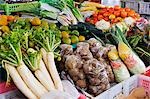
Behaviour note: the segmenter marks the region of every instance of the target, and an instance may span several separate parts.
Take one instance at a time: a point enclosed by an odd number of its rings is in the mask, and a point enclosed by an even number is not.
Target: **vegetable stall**
[[[150,77],[149,73],[150,59],[150,23],[144,18],[140,17],[140,15],[130,8],[122,8],[119,6],[110,7],[97,3],[86,1],[80,3],[76,3],[72,0],[42,0],[40,1],[35,1],[23,3],[14,3],[6,2],[0,5],[0,9],[1,13],[0,18],[0,65],[5,70],[2,74],[2,79],[6,82],[6,86],[10,86],[12,81],[18,89],[24,94],[26,98],[35,99],[48,99],[48,97],[56,98],[57,94],[70,99],[77,99],[92,98],[105,99],[97,97],[102,95],[115,86],[116,86],[137,75],[146,75],[146,77]],[[131,94],[122,98],[111,98],[114,99],[125,99],[123,98],[132,99],[139,99],[137,93],[139,92],[143,93],[140,99],[148,99],[150,95],[146,94],[150,92],[142,87],[134,89]],[[78,98],[82,93],[85,97]],[[25,9],[25,6],[30,8]]]

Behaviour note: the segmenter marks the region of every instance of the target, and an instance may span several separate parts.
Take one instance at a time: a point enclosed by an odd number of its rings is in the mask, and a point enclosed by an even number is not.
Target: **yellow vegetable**
[[[69,33],[65,31],[62,31],[61,33],[63,38],[69,38]]]
[[[108,52],[108,56],[110,60],[117,60],[119,58],[118,53],[116,49],[112,49],[112,50]]]
[[[79,39],[80,42],[85,41],[85,37],[81,35],[80,34]]]
[[[82,7],[81,6],[80,11],[97,11],[97,8],[95,6],[91,6],[89,7]]]
[[[123,42],[119,42],[118,47],[119,56],[120,56],[122,60],[125,60],[127,58],[129,58],[127,57],[131,54],[132,50]]]
[[[37,26],[41,24],[41,20],[38,18],[36,17],[32,19],[31,23],[33,26]]]
[[[9,33],[10,31],[9,27],[7,26],[2,26],[1,28],[2,32],[6,32]]]
[[[88,1],[84,1],[82,4],[82,6],[94,6],[98,8],[104,8],[105,6],[101,4],[93,2]]]
[[[0,26],[4,26],[8,25],[7,19],[2,17],[0,17]]]

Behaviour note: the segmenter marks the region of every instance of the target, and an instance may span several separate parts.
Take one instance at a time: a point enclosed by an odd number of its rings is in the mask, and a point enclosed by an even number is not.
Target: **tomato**
[[[102,15],[105,17],[109,16],[109,12],[106,12]]]
[[[94,18],[93,22],[95,25],[98,20],[96,19],[95,19]]]
[[[114,15],[118,17],[119,15],[120,17],[120,12],[118,11],[114,11]]]
[[[128,11],[128,16],[130,17],[134,17],[135,13],[134,13],[130,11],[129,13]]]
[[[135,13],[135,11],[133,10],[129,11],[132,13]]]
[[[94,12],[93,17],[97,17],[97,13],[95,13]]]
[[[99,14],[104,14],[106,11],[105,10],[101,10],[100,9]]]
[[[98,20],[104,19],[103,18],[103,16],[102,15],[98,15]]]
[[[129,8],[125,8],[125,11],[128,12],[132,9]]]
[[[109,18],[107,17],[104,18],[105,21],[109,21]]]
[[[14,21],[15,19],[15,17],[11,15],[9,16],[7,16],[7,20],[10,21]]]
[[[114,7],[115,10],[119,10],[120,8],[121,7],[117,5],[115,6]]]
[[[90,23],[93,24],[94,24],[94,20],[90,20]]]
[[[114,10],[115,9],[111,8],[107,11],[112,14],[113,14]]]
[[[126,16],[127,18],[127,12],[123,11],[122,13],[121,11],[121,17],[125,18]]]
[[[124,8],[120,8],[119,11],[122,12],[126,10]]]
[[[90,18],[86,18],[86,22],[90,22],[91,19]]]
[[[112,13],[109,17],[110,20],[115,19],[117,17],[113,14]]]
[[[112,24],[115,23],[119,22],[118,19],[114,18],[116,19],[112,19],[111,22]]]

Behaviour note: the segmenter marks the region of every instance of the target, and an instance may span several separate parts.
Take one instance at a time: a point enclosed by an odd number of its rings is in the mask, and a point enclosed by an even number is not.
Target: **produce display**
[[[12,15],[5,15],[4,13],[0,15],[0,65],[6,70],[7,76],[6,81],[8,86],[10,81],[13,81],[17,87],[27,98],[34,99],[38,99],[50,92],[58,92],[66,93],[62,80],[66,80],[72,83],[77,90],[89,97],[96,97],[113,86],[127,79],[136,74],[141,74],[150,75],[146,72],[146,68],[150,65],[150,23],[146,19],[142,18],[133,10],[129,8],[121,8],[120,6],[108,7],[97,3],[86,1],[79,4],[75,5],[73,0],[42,0],[38,2],[40,5],[38,9],[29,12],[23,11],[12,13]],[[148,99],[143,88],[136,88],[129,96],[123,98],[132,99]],[[137,93],[141,93],[140,98]],[[122,99],[121,97],[116,99]]]

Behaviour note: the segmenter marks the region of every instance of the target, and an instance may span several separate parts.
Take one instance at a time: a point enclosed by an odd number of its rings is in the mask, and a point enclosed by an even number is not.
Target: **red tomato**
[[[97,13],[95,13],[94,12],[93,17],[97,17]]]
[[[86,18],[86,22],[90,22],[91,19],[90,18]]]
[[[103,16],[102,15],[98,15],[98,20],[104,19],[103,18]]]
[[[115,6],[114,7],[115,10],[119,10],[120,8],[121,7],[117,5]]]
[[[97,24],[95,23],[99,20],[96,19],[92,21],[94,22],[92,23]]]
[[[119,15],[120,17],[120,12],[118,11],[114,11],[114,15],[118,17]]]
[[[99,14],[104,14],[106,11],[105,10],[101,10],[100,9]]]
[[[132,9],[129,8],[125,8],[125,11],[128,12]]]
[[[129,13],[128,11],[128,16],[130,17],[134,17],[135,13],[134,13],[130,11]]]
[[[121,17],[125,18],[126,16],[127,18],[127,12],[123,11],[121,13]]]
[[[90,23],[93,24],[94,24],[94,20],[90,20]]]
[[[108,12],[106,12],[102,15],[105,17],[109,16],[111,14]]]
[[[108,12],[112,14],[113,14],[114,10],[113,8],[110,8]]]
[[[122,12],[126,10],[124,8],[120,8],[119,11]]]
[[[104,18],[105,21],[109,21],[109,18],[107,17]]]

